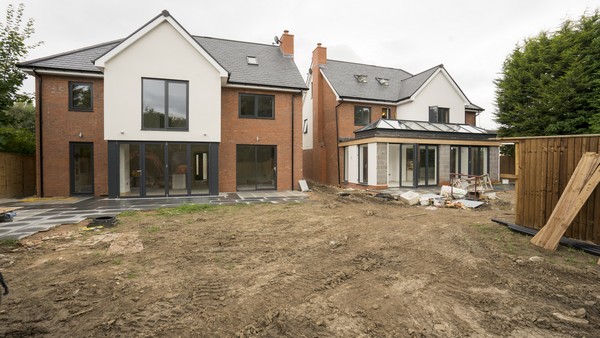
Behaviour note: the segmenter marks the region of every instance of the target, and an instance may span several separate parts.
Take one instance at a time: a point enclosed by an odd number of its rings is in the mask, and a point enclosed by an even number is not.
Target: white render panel
[[[221,124],[221,80],[218,70],[183,37],[168,21],[165,21],[107,62],[104,71],[104,139],[109,140],[125,140],[207,142],[220,142]],[[155,131],[142,130],[142,77],[163,79],[188,81],[189,116],[188,121],[189,131],[169,131],[165,130]]]
[[[368,185],[373,186],[377,185],[377,143],[369,143],[368,146]]]
[[[348,172],[348,182],[358,184],[358,175],[359,163],[358,148],[357,144],[352,146],[348,146],[348,158],[349,156],[348,165],[349,165]]]
[[[312,94],[313,96],[312,87],[312,82],[309,85],[309,90],[304,93],[303,98],[302,121],[303,132],[302,136],[303,144],[302,149],[305,150],[313,149],[313,101]],[[305,123],[307,123],[307,133],[304,133]],[[309,80],[312,81],[312,78],[309,75]]]
[[[458,91],[449,78],[445,76],[442,72],[438,72],[417,94],[412,102],[401,104],[397,106],[397,118],[403,120],[429,121],[429,106],[436,106],[450,108],[449,123],[465,124],[465,104],[468,104],[463,99],[463,95]]]

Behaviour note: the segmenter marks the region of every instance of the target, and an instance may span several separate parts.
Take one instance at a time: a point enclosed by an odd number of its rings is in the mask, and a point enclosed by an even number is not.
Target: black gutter
[[[294,99],[297,95],[302,93],[301,91],[300,93],[296,93],[292,94],[291,99],[291,190],[294,191],[295,184],[294,181],[294,148],[295,150],[294,143]]]
[[[404,99],[398,100],[386,100],[382,99],[364,98],[360,97],[344,96],[339,96],[340,99],[354,100],[369,101],[373,101],[374,104],[377,104],[377,102],[394,103],[399,103],[399,102]]]
[[[238,82],[228,81],[227,84],[234,85],[254,86],[259,87],[265,87],[265,91],[266,90],[270,88],[276,88],[292,90],[300,90],[305,91],[303,90],[308,90],[308,87],[304,86],[305,87],[294,87],[280,86],[274,85],[260,84],[252,83]],[[259,90],[261,89],[256,89]]]
[[[43,89],[42,82],[42,77],[37,74],[34,67],[33,69],[33,73],[36,78],[40,77],[39,78],[39,92],[38,96],[39,102],[38,101],[39,115],[39,150],[40,166],[39,170],[40,174],[40,197],[44,197],[44,172],[43,167],[44,169],[43,162],[43,122],[42,89]]]
[[[343,102],[344,104],[343,99],[336,105],[335,109],[336,135],[336,157],[338,176],[337,175],[338,181],[338,186],[341,185],[341,177],[340,179],[341,173],[339,157],[339,133],[338,112],[338,108]]]

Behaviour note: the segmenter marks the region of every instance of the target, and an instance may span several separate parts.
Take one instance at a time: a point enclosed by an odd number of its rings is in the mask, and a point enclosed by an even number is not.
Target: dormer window
[[[356,74],[354,75],[358,82],[361,83],[367,83],[367,75],[364,75]]]
[[[380,85],[389,86],[389,79],[376,77],[376,79],[379,83]]]
[[[258,60],[256,56],[247,56],[247,61],[248,65],[258,65]]]

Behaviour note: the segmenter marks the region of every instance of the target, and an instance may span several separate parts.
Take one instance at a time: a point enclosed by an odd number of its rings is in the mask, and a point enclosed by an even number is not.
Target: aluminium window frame
[[[360,106],[356,105],[355,107],[354,105],[354,122],[353,120],[354,126],[364,126],[368,125],[371,121],[372,107],[368,106]],[[368,109],[367,118],[367,122],[363,124],[357,124],[357,118],[356,120],[357,112],[360,108],[361,112],[361,114],[365,114],[366,113],[362,110],[364,109]],[[360,116],[363,118],[360,120],[364,120],[364,116]]]
[[[68,84],[69,91],[68,94],[68,111],[87,112],[93,112],[93,82],[77,81],[69,81]],[[77,107],[73,106],[73,88],[78,85],[85,85],[89,86],[90,92],[90,108],[82,107]]]
[[[186,132],[189,131],[189,80],[170,79],[160,78],[146,77],[142,77],[141,80],[141,130],[148,131],[182,131]],[[155,80],[164,82],[164,110],[165,108],[164,116],[165,122],[164,120],[165,128],[149,128],[144,126],[144,80]],[[168,124],[169,116],[168,112],[169,108],[169,83],[182,83],[186,85],[186,127],[169,127]]]
[[[274,120],[276,112],[275,111],[275,95],[267,94],[245,93],[238,93],[238,118],[253,119]],[[272,115],[273,116],[267,117],[258,116],[258,97],[262,97],[268,97],[272,99],[271,105]],[[241,104],[243,96],[250,96],[255,98],[254,100],[253,115],[242,115],[241,111],[242,109],[242,104]]]

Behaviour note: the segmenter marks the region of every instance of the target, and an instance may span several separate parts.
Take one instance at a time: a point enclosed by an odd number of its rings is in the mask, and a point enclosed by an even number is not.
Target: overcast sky
[[[293,0],[264,0],[169,1],[147,0],[140,1],[120,0],[87,1],[83,0],[28,0],[22,1],[2,0],[0,8],[4,13],[8,4],[26,3],[25,17],[35,18],[36,32],[31,42],[44,41],[42,45],[31,52],[27,60],[126,37],[166,8],[192,35],[207,36],[269,44],[286,29],[295,35],[295,60],[302,75],[306,78],[313,50],[320,41],[328,50],[328,58],[403,69],[414,74],[442,63],[470,100],[486,110],[477,122],[482,127],[495,129],[494,114],[495,87],[493,81],[500,75],[502,63],[518,43],[543,31],[554,31],[566,19],[577,19],[585,12],[591,13],[600,6],[600,0],[421,0],[417,1]],[[34,86],[31,80],[24,85],[24,91],[33,92]]]

